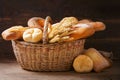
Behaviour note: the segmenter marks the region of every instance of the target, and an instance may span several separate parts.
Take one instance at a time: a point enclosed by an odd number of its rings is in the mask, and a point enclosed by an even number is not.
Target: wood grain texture
[[[120,63],[118,62],[114,62],[114,65],[110,68],[106,70],[102,71],[104,72],[96,73],[95,72],[85,73],[81,74],[73,71],[63,72],[34,72],[23,70],[15,61],[11,61],[7,60],[5,61],[0,61],[0,67],[1,71],[0,72],[0,76],[1,80],[41,80],[39,79],[46,80],[119,80],[120,73],[119,71]]]

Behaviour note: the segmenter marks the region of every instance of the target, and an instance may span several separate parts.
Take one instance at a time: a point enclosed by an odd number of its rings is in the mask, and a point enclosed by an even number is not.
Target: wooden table
[[[118,61],[113,62],[113,66],[110,68],[102,72],[98,73],[93,72],[89,73],[85,73],[83,74],[77,73],[73,71],[63,72],[33,72],[24,70],[19,66],[15,60],[4,60],[0,62],[0,80],[119,80],[120,76],[120,70],[119,72],[120,62]]]

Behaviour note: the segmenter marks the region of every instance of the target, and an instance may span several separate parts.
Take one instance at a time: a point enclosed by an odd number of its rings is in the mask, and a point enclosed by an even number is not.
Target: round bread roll
[[[80,73],[86,72],[90,72],[93,68],[93,62],[88,56],[84,55],[78,55],[80,56],[76,57],[73,63],[73,67],[76,72],[82,72]]]
[[[34,28],[41,28],[39,29],[43,30],[44,26],[45,19],[44,19],[40,17],[33,17],[29,19],[28,22],[28,26]],[[48,27],[48,33],[50,33],[50,32],[52,28],[51,29],[51,24],[49,22]]]
[[[23,33],[23,37],[24,41],[29,42],[39,42],[42,38],[42,30],[37,28],[32,28],[28,29]]]
[[[39,17],[33,17],[28,20],[28,25],[29,27],[40,28],[42,29],[44,26],[44,22],[45,20],[43,18]]]

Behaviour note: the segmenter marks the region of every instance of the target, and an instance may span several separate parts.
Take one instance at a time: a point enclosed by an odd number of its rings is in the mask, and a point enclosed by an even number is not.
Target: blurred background
[[[16,25],[20,25],[27,26],[27,22],[29,18],[37,16],[45,18],[48,15],[52,17],[53,23],[54,23],[61,20],[63,17],[70,16],[74,16],[78,18],[79,20],[82,19],[90,19],[94,21],[101,21],[105,23],[107,28],[106,30],[102,32],[98,32],[92,36],[86,39],[85,48],[93,47],[99,50],[103,50],[105,51],[112,52],[113,53],[113,57],[116,61],[116,59],[120,59],[120,18],[120,1],[118,0],[0,0],[0,33],[4,30],[12,26]],[[15,59],[10,41],[4,41],[0,35],[0,59]]]

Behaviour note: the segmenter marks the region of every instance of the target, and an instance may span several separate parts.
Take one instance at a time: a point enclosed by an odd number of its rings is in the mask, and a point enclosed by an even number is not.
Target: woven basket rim
[[[48,44],[38,43],[40,44],[36,43],[30,43],[23,41],[16,40],[12,40],[12,44],[14,52],[15,55],[18,62],[24,70],[25,69],[33,71],[67,71],[71,69],[72,67],[72,63],[75,57],[77,56],[83,51],[84,47],[85,39],[80,39],[78,40],[77,40],[69,42],[60,43]],[[39,66],[38,64],[39,62]],[[68,60],[65,60],[66,59]]]
[[[28,46],[26,45],[37,46],[46,46],[59,45],[65,44],[78,41],[82,40],[80,41],[85,41],[85,39],[78,39],[78,40],[67,42],[54,43],[52,43],[44,44],[40,42],[38,43],[32,43],[19,40],[11,40],[14,42],[18,42],[18,43]]]

